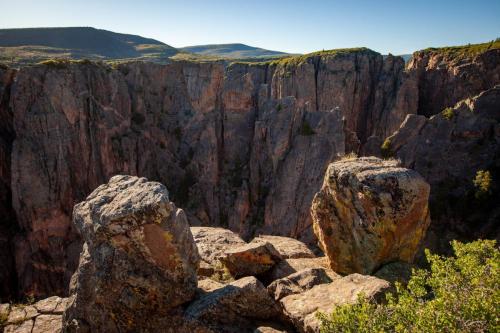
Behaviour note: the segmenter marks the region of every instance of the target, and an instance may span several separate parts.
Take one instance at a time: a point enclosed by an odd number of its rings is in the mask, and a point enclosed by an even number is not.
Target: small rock
[[[48,298],[47,298],[40,301],[34,304],[34,306],[38,311],[39,313],[46,314],[62,314],[65,310],[67,306],[68,299],[66,298],[61,298],[57,296],[53,296]]]
[[[284,278],[272,282],[267,288],[268,291],[275,300],[279,300],[287,296],[300,293],[310,289],[316,285],[333,282],[332,280],[323,268],[309,268],[290,275]]]
[[[239,235],[227,229],[212,227],[190,227],[191,231],[201,259],[197,275],[209,277],[221,270],[220,258],[224,256],[225,251],[238,246],[245,245],[246,243]]]
[[[198,289],[200,289],[203,293],[214,291],[212,290],[218,289],[224,287],[224,284],[221,283],[208,278],[197,281],[199,282],[198,283]]]
[[[266,276],[266,280],[273,282],[272,281],[286,277],[292,274],[306,269],[317,268],[323,268],[331,279],[335,279],[340,276],[331,270],[328,261],[327,257],[319,257],[317,258],[307,258],[287,259],[283,260],[276,264],[270,272]]]
[[[356,302],[359,293],[363,293],[368,299],[375,301],[379,301],[385,296],[385,292],[390,288],[390,283],[375,277],[356,274],[352,274],[336,280],[331,283],[318,285],[302,293],[288,296],[284,298],[280,301],[285,315],[294,325],[299,331],[308,333],[319,332],[319,321],[316,317],[316,312],[320,311],[326,313],[332,312],[334,306]]]
[[[314,253],[302,242],[293,238],[278,236],[265,235],[261,235],[253,239],[249,244],[256,243],[263,243],[267,242],[273,245],[273,246],[277,251],[283,259],[296,258],[311,258],[315,257]]]
[[[255,276],[264,273],[274,266],[274,265],[281,260],[279,254],[271,244],[267,242],[257,242],[253,243],[247,244],[230,249],[225,252],[225,256],[220,260],[224,265],[235,278],[246,276]]]
[[[237,326],[242,332],[247,330],[242,327],[251,327],[253,319],[273,319],[279,315],[278,306],[269,295],[265,287],[254,277],[244,277],[225,286],[204,294],[201,297],[189,304],[185,312],[185,316],[188,321],[197,321],[205,324],[212,329],[218,332],[240,332],[234,330]],[[233,327],[233,330],[229,329],[227,325]]]

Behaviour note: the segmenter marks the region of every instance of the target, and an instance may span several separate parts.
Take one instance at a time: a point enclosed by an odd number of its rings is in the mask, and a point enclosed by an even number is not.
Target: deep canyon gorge
[[[328,164],[350,153],[398,158],[406,168],[416,170],[430,185],[431,224],[425,245],[444,251],[449,239],[499,238],[497,196],[480,203],[472,203],[473,179],[479,170],[490,170],[496,180],[500,175],[500,49],[491,49],[466,57],[430,50],[416,52],[407,65],[401,58],[361,48],[329,51],[261,63],[241,63],[176,61],[165,65],[137,62],[112,65],[90,62],[42,64],[15,69],[0,67],[0,265],[0,298],[13,299],[32,294],[37,297],[68,294],[68,283],[78,264],[82,240],[71,221],[73,206],[84,199],[97,187],[118,174],[137,175],[165,184],[173,202],[184,210],[191,226],[218,226],[230,229],[247,241],[258,234],[289,236],[315,247],[310,210],[313,197],[320,190]],[[440,113],[449,107],[451,117]]]

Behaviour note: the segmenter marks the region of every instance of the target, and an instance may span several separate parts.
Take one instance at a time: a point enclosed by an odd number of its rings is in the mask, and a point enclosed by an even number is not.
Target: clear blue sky
[[[325,49],[365,46],[382,53],[401,54],[432,46],[457,45],[487,41],[500,37],[500,0],[410,0],[342,0],[303,0],[246,0],[134,0],[0,0],[0,28],[27,27],[88,26],[154,38],[176,47],[191,45],[238,42],[270,49],[298,53],[304,53]]]

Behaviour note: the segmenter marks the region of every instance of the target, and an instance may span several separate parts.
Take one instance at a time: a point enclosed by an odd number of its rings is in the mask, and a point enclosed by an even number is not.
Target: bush
[[[315,134],[315,132],[310,125],[305,119],[301,126],[299,134],[303,136],[310,136]]]
[[[391,148],[391,140],[390,138],[386,138],[381,146],[381,154],[384,159],[387,159],[393,157],[394,155]]]
[[[494,240],[479,240],[465,245],[453,240],[452,245],[455,256],[447,258],[432,254],[426,249],[426,257],[430,264],[430,270],[414,270],[407,286],[396,283],[396,295],[387,294],[387,304],[379,305],[371,303],[361,295],[355,304],[339,306],[329,315],[319,314],[322,333],[345,332],[491,332],[500,332],[500,260],[500,252]]]
[[[454,109],[450,108],[452,107],[447,107],[442,111],[442,115],[447,119],[449,120],[453,119],[454,115]]]
[[[474,177],[473,183],[476,189],[475,196],[477,199],[483,198],[491,194],[492,183],[492,179],[491,174],[489,171],[479,170],[476,174],[475,179]]]

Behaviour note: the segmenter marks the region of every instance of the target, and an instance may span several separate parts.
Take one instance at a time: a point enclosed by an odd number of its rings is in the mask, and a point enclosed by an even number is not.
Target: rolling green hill
[[[36,28],[14,29],[0,29],[0,61],[13,66],[17,66],[35,63],[49,59],[58,58],[104,60],[125,60],[134,59],[161,62],[178,53],[178,50],[168,45],[156,40],[135,35],[124,34],[88,27],[69,27],[67,28]]]

